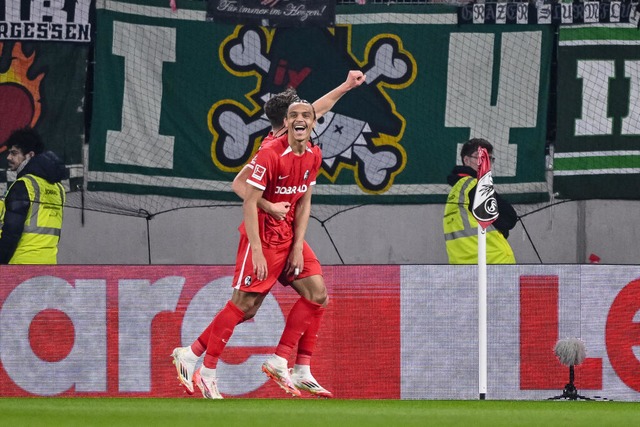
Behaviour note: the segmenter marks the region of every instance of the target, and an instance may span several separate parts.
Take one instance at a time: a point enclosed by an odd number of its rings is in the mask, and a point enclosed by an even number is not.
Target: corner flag
[[[487,389],[487,283],[486,244],[486,229],[498,216],[498,209],[494,191],[489,155],[485,148],[478,147],[478,179],[472,209],[472,213],[478,222],[478,328],[479,366],[479,400],[485,400]]]
[[[473,206],[472,207],[472,213],[482,228],[485,229],[497,218],[499,213],[494,193],[493,181],[491,171],[491,164],[487,150],[482,147],[478,147],[478,179]]]

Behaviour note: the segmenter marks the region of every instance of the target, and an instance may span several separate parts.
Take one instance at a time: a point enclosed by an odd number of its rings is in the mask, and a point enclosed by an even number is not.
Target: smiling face
[[[315,124],[315,113],[312,105],[305,101],[300,102],[294,102],[289,106],[285,122],[288,129],[288,135],[296,142],[305,144],[310,138],[311,132]]]

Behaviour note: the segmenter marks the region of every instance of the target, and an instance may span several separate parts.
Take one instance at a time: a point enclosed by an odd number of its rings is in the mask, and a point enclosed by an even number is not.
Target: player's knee
[[[328,294],[326,288],[323,287],[323,288],[313,293],[312,296],[311,300],[315,303],[320,305],[325,306],[328,304]]]
[[[329,302],[329,296],[330,295],[326,294],[326,297],[323,303],[321,303],[322,307],[326,308],[328,306]]]
[[[255,316],[263,301],[264,297],[259,294],[255,293],[234,292],[231,300],[239,309],[245,313],[244,320],[247,320]]]

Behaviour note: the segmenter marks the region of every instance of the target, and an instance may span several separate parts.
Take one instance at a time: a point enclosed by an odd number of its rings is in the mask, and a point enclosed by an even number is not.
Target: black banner
[[[269,27],[303,27],[307,26],[326,27],[331,27],[335,25],[335,1],[329,0],[207,0],[207,19],[216,22],[235,24],[268,26]]]
[[[638,7],[638,2],[629,0],[620,1],[578,1],[571,3],[550,2],[546,1],[542,4],[528,3],[472,3],[458,7],[458,24],[550,24],[561,25],[596,23],[629,23]]]
[[[90,19],[91,10],[95,7],[94,0],[39,1],[19,0],[0,0],[0,43],[5,40],[20,40],[32,42],[43,41],[87,43],[91,42],[92,30]]]

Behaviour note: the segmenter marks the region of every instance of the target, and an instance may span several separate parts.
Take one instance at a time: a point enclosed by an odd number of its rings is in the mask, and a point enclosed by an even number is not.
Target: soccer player
[[[299,387],[316,394],[330,397],[331,393],[318,386],[321,390],[305,388],[305,383],[317,384],[310,371],[309,360],[316,340],[308,342],[309,350],[299,352],[293,371],[289,372],[287,361],[294,347],[306,345],[300,339],[305,335],[316,335],[324,310],[323,305],[328,297],[319,262],[311,249],[304,241],[310,213],[312,189],[322,161],[320,148],[309,143],[316,118],[312,105],[305,101],[297,100],[289,106],[285,122],[287,133],[265,144],[252,161],[253,169],[247,181],[250,187],[246,192],[243,207],[244,222],[240,227],[240,240],[233,283],[234,290],[231,298],[192,346],[174,350],[174,357],[183,384],[190,378],[183,371],[193,370],[199,352],[206,348],[202,369],[193,373],[193,380],[206,398],[222,398],[217,388],[216,366],[219,358],[236,325],[254,316],[257,309],[277,280],[293,285],[302,295],[290,311],[283,333],[274,355],[263,364],[263,371],[287,392],[300,397]],[[290,207],[284,219],[278,220],[257,207],[261,197],[272,203],[289,203]],[[206,337],[206,346],[201,345]]]
[[[265,103],[265,113],[271,124],[271,130],[262,142],[261,146],[273,139],[283,135],[287,131],[284,121],[287,111],[289,105],[298,97],[295,89],[291,88],[275,95]],[[316,113],[318,119],[331,110],[341,97],[354,88],[358,87],[366,81],[366,76],[360,70],[350,70],[345,81],[341,84],[317,100],[312,104]],[[235,177],[232,184],[232,190],[244,201],[246,188],[246,181],[250,173],[251,168],[251,164],[247,164]],[[289,209],[288,205],[280,203],[274,205],[263,199],[258,202],[258,207],[278,219],[283,219]]]
[[[320,386],[310,373],[310,361],[316,342],[321,319],[329,298],[325,298],[321,308],[316,313],[316,317],[299,342],[293,381],[299,388],[324,397],[331,397],[332,393]],[[191,346],[174,349],[172,356],[178,373],[178,377],[189,393],[194,393],[193,379],[195,363],[205,351],[208,340],[209,327]],[[287,133],[287,127],[285,121],[289,105],[298,98],[295,90],[290,88],[269,99],[265,105],[265,113],[272,127],[269,133],[262,142],[261,147],[273,140]],[[365,82],[366,77],[361,71],[351,70],[343,83],[314,102],[313,106],[318,118],[327,113],[344,94]],[[263,197],[258,200],[257,206],[276,220],[284,220],[289,212],[291,204],[287,201],[271,202]],[[253,163],[249,163],[237,175],[232,184],[232,189],[244,200],[249,189],[247,182],[253,168]],[[315,288],[307,288],[305,281],[291,281],[281,276],[280,282],[293,288],[302,297],[308,300],[318,299]],[[252,318],[259,308],[264,298],[264,295],[256,300],[250,312],[245,313],[245,320]],[[305,241],[303,251],[313,253]]]

